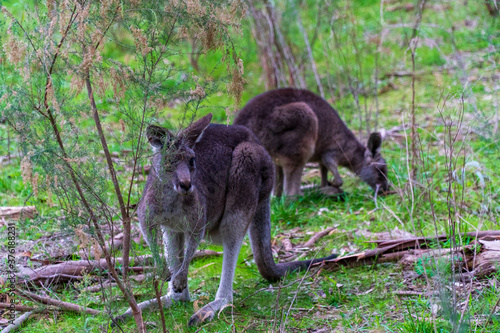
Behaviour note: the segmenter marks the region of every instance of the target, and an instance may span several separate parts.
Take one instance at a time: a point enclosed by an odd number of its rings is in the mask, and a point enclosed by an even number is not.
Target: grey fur
[[[338,166],[346,167],[355,173],[375,190],[381,189],[384,193],[388,190],[387,165],[380,153],[382,139],[379,133],[372,133],[366,147],[360,143],[340,118],[336,111],[323,99],[309,91],[291,88],[285,88],[266,92],[251,99],[244,108],[239,111],[234,123],[245,126],[251,129],[259,139],[270,154],[276,166],[277,174],[275,188],[275,195],[280,196],[284,190],[286,195],[299,195],[302,170],[307,162],[319,162],[321,173],[321,185],[324,189],[328,186],[327,173],[329,170],[334,175],[333,187],[339,189],[343,182],[338,172]]]
[[[176,136],[162,127],[150,126],[147,131],[148,138],[156,153],[153,157],[153,163],[138,210],[141,231],[152,250],[157,266],[164,267],[167,263],[169,269],[164,269],[162,275],[166,281],[171,276],[167,295],[162,297],[163,306],[170,306],[173,301],[189,301],[187,278],[189,264],[202,238],[207,236],[212,242],[223,244],[223,265],[220,283],[215,300],[206,305],[190,318],[189,325],[195,325],[211,319],[216,313],[233,300],[233,279],[238,256],[245,233],[249,234],[256,264],[263,277],[270,281],[276,281],[290,271],[308,268],[310,264],[335,257],[275,264],[271,251],[270,196],[274,180],[274,168],[270,156],[250,131],[242,126],[210,125],[211,113],[196,122]],[[158,255],[159,227],[163,236],[166,263]],[[155,299],[138,304],[142,309],[157,304]],[[130,315],[130,309],[121,318]],[[190,163],[192,158],[196,158],[195,163]]]

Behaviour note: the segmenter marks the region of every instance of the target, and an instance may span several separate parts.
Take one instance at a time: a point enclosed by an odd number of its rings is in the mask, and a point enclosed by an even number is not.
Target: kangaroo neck
[[[342,147],[342,155],[338,164],[347,168],[358,175],[363,166],[365,159],[365,153],[366,149],[357,139],[353,139],[356,141],[352,144]]]

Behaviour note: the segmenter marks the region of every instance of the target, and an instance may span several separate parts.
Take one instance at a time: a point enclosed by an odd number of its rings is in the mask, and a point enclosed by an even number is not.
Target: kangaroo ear
[[[373,157],[380,153],[382,142],[382,137],[380,133],[376,132],[371,134],[368,140],[367,147],[369,151],[372,155]]]
[[[165,128],[153,125],[149,125],[151,126],[148,126],[146,132],[148,141],[153,148],[153,149],[157,150],[161,150],[164,144],[170,139],[170,135],[169,131]]]
[[[210,123],[212,119],[212,115],[210,112],[209,114],[195,122],[185,129],[181,131],[180,136],[188,146],[192,148],[201,138],[205,129],[207,128]]]

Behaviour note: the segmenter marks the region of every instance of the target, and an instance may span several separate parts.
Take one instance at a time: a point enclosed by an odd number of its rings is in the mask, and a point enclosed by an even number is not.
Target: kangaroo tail
[[[259,202],[254,219],[250,225],[249,230],[249,235],[254,256],[255,261],[259,271],[266,280],[273,282],[279,280],[289,272],[297,270],[305,270],[312,264],[331,259],[336,258],[336,254],[327,257],[310,260],[300,261],[296,261],[285,263],[275,263],[272,253],[271,244],[270,206],[270,199],[267,198]]]

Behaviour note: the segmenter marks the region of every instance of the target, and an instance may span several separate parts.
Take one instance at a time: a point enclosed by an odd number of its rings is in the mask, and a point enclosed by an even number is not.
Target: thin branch
[[[335,227],[330,227],[318,233],[317,233],[312,237],[305,243],[301,246],[308,247],[312,247],[316,242],[318,240],[323,237],[327,235],[334,230],[335,230]]]
[[[15,320],[14,320],[13,324],[11,324],[3,329],[0,333],[6,333],[13,332],[17,329],[27,320],[28,320],[31,315],[34,314],[35,311],[31,311],[25,313]]]
[[[158,304],[161,304],[161,291],[159,287],[158,279],[155,278],[154,282],[154,286],[156,297]],[[167,333],[166,325],[165,320],[163,308],[163,306],[159,306],[160,315],[160,319],[161,319],[163,333]]]
[[[51,297],[41,296],[31,292],[23,290],[17,290],[16,294],[28,300],[48,305],[52,305],[60,308],[66,310],[79,313],[86,313],[92,315],[99,315],[103,312],[90,308],[86,308],[76,304],[62,301],[50,298]]]
[[[36,308],[28,306],[20,305],[14,305],[14,309],[17,311],[27,312],[28,311],[34,311]],[[0,303],[0,309],[11,309],[13,305],[9,303]]]

